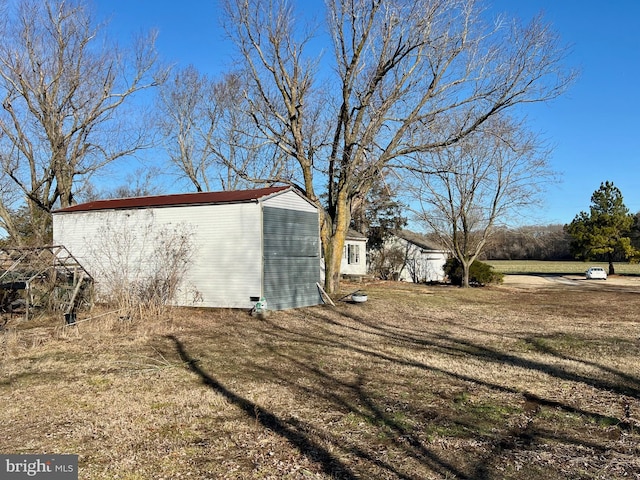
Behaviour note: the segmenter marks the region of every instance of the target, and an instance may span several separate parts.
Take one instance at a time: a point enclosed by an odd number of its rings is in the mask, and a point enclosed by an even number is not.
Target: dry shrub
[[[385,246],[371,252],[370,265],[370,272],[374,275],[384,280],[388,280],[397,279],[402,269],[408,265],[407,253],[401,247],[393,246]]]
[[[24,349],[26,345],[25,345],[24,341],[14,327],[13,328],[5,329],[0,332],[0,358],[9,358],[13,356]]]
[[[103,344],[107,343],[120,342],[125,339],[130,342],[145,342],[151,337],[169,335],[174,331],[175,327],[170,306],[163,307],[165,314],[161,316],[147,312],[141,307],[137,305],[137,311],[132,315],[124,314],[132,311],[114,310],[108,310],[104,307],[97,308],[91,317],[80,319],[73,325],[66,325],[60,328],[60,333],[55,337],[61,340],[79,338],[83,340],[92,339]]]
[[[193,258],[194,248],[191,230],[185,225],[172,225],[156,226],[151,219],[148,223],[135,231],[120,228],[107,221],[99,235],[102,240],[93,246],[91,254],[95,277],[98,284],[98,300],[103,303],[118,310],[121,317],[136,319],[145,317],[160,318],[167,314],[169,306],[175,303],[177,295],[190,288],[184,281],[185,274]]]
[[[159,311],[149,312],[139,305],[135,307],[137,311],[131,316],[131,310],[109,309],[104,305],[95,307],[89,312],[78,316],[74,324],[66,324],[57,316],[40,317],[38,321],[19,319],[13,320],[8,328],[0,330],[0,359],[7,359],[17,358],[27,353],[32,354],[56,344],[72,343],[87,344],[95,343],[96,347],[122,342],[124,338],[133,343],[143,343],[154,337],[160,337],[172,334],[176,331],[175,317],[181,309],[163,306],[164,315],[159,315]]]

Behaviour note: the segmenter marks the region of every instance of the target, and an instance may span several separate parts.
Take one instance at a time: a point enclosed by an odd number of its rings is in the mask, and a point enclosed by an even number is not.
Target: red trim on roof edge
[[[256,201],[264,197],[293,188],[289,186],[280,186],[248,190],[191,193],[125,198],[94,201],[75,205],[62,209],[57,210],[53,213],[58,213],[115,209],[128,209],[184,205],[238,203]]]

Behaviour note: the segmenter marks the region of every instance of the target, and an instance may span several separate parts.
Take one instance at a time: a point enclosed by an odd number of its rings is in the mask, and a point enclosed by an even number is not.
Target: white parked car
[[[607,273],[604,268],[600,267],[590,267],[586,272],[586,278],[587,280],[592,279],[599,279],[606,280],[607,278]]]

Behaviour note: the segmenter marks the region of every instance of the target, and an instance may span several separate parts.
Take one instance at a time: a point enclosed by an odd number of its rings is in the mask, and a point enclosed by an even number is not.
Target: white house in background
[[[367,250],[366,252],[367,237],[353,229],[349,229],[346,237],[341,260],[340,271],[341,276],[347,278],[360,278],[367,275]],[[325,269],[324,258],[321,259],[321,276],[323,283],[325,276]]]
[[[367,237],[353,229],[349,229],[346,237],[341,264],[340,271],[343,276],[365,276],[367,273],[367,253],[366,251]]]
[[[100,293],[101,273],[110,268],[137,273],[148,279],[158,268],[164,253],[169,258],[169,253],[161,251],[169,235],[188,236],[193,246],[192,258],[183,277],[175,303],[182,306],[252,308],[260,298],[265,298],[269,309],[283,309],[320,304],[322,300],[316,283],[320,281],[320,247],[318,208],[293,187],[273,187],[252,190],[196,193],[142,197],[96,201],[64,208],[53,213],[53,244],[64,245],[92,275]]]
[[[449,256],[449,252],[441,247],[432,243],[425,236],[406,230],[396,232],[387,240],[386,247],[391,248],[399,248],[405,253],[405,262],[399,274],[399,280],[410,282],[440,282],[445,279],[444,266]]]

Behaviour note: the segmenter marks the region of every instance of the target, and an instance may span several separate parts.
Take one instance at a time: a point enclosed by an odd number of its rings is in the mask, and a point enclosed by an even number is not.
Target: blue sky
[[[551,158],[551,167],[559,173],[559,184],[548,184],[545,205],[521,220],[525,224],[569,223],[581,210],[588,210],[592,193],[606,180],[612,181],[621,190],[627,207],[634,213],[640,211],[640,77],[640,0],[613,0],[609,2],[590,0],[493,0],[492,10],[517,16],[525,20],[541,11],[571,50],[567,62],[581,71],[580,77],[564,96],[548,104],[534,105],[526,110],[530,126],[543,135],[554,148]],[[159,30],[158,49],[164,60],[182,66],[192,64],[205,73],[215,75],[226,70],[231,60],[219,23],[216,0],[94,0],[99,18],[110,18],[109,29],[113,35],[125,38],[131,34],[155,28]]]

